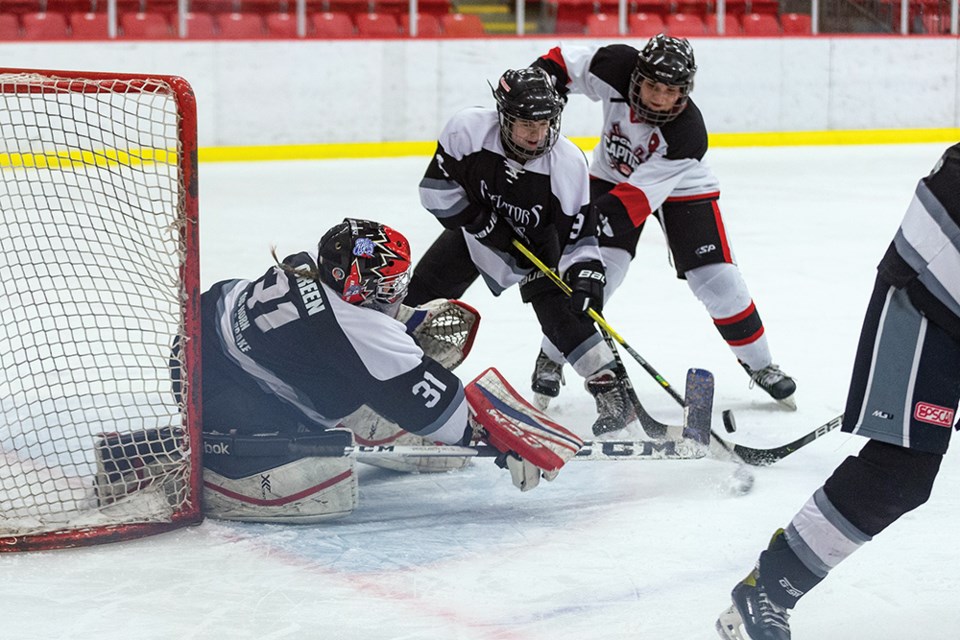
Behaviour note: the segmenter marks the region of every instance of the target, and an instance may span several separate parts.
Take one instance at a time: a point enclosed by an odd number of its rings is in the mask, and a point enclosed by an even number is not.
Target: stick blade
[[[687,373],[686,384],[686,406],[684,412],[684,420],[683,437],[705,445],[709,445],[711,433],[711,422],[714,392],[714,377],[712,373],[704,369],[690,368]]]

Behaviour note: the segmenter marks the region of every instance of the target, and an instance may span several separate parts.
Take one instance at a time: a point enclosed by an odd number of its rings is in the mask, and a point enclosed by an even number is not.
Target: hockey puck
[[[722,411],[722,421],[725,429],[727,433],[733,433],[736,431],[736,427],[735,420],[733,415],[732,410],[727,409]]]

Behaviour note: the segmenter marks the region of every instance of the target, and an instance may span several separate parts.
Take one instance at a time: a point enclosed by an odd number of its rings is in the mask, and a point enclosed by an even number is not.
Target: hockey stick
[[[639,422],[647,435],[654,438],[662,438],[666,436],[668,426],[654,419],[641,404],[626,371],[616,346],[617,342],[652,376],[685,411],[689,408],[688,403],[667,381],[607,323],[603,317],[592,308],[587,308],[588,315],[601,328],[604,338],[614,355],[616,363],[626,383],[628,393],[637,413]],[[568,296],[572,295],[572,288],[522,243],[516,239],[512,239],[513,245]],[[732,413],[726,409],[723,413],[724,419],[733,421]],[[718,436],[711,428],[710,435]]]
[[[355,457],[362,462],[366,458],[399,457],[471,457],[482,458],[497,457],[503,453],[488,445],[470,446],[440,445],[376,445],[338,446],[299,444],[294,441],[289,444],[288,452],[299,455],[331,457]],[[707,448],[687,440],[647,441],[605,440],[601,441],[584,441],[583,446],[572,460],[585,461],[664,460],[698,459],[707,456]]]
[[[841,426],[843,413],[807,434],[791,442],[781,446],[769,448],[755,448],[728,442],[711,431],[712,438],[711,443],[715,442],[726,450],[734,455],[745,463],[754,466],[769,466],[781,460],[801,448]]]
[[[588,308],[587,312],[590,318],[609,336],[627,351],[644,369],[651,376],[682,406],[686,406],[683,397],[679,395],[669,382],[665,379],[637,352],[610,326],[600,314],[592,308]],[[572,295],[572,288],[565,282],[522,243],[518,239],[513,239],[512,243],[518,250],[563,291],[568,295]]]

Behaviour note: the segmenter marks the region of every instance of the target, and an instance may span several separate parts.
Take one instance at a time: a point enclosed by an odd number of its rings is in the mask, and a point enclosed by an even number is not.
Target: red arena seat
[[[700,36],[705,34],[705,26],[703,20],[699,15],[693,14],[672,14],[667,16],[665,23],[665,27],[669,36],[684,37]]]
[[[587,17],[585,25],[585,34],[591,36],[606,37],[619,35],[619,17],[615,14],[598,13],[600,14],[592,14]]]
[[[172,38],[174,34],[166,16],[159,13],[129,13],[120,15],[119,22],[122,37],[129,39],[161,39]]]
[[[12,14],[0,14],[0,41],[16,40],[20,39],[20,25],[16,16]]]
[[[442,33],[439,16],[427,13],[422,13],[418,15],[417,26],[417,37],[439,37]],[[399,21],[401,30],[404,34],[410,34],[409,27],[410,15],[405,13],[400,15]]]
[[[481,19],[476,14],[464,14],[456,13],[442,16],[440,19],[444,37],[483,37],[486,33]]]
[[[786,13],[781,16],[781,26],[784,35],[810,35],[812,32],[812,25],[811,16],[807,14],[791,13]]]
[[[109,37],[108,17],[106,13],[80,12],[76,12],[69,15],[68,20],[73,39],[84,39],[88,40],[105,39]]]
[[[23,30],[23,37],[27,39],[44,40],[68,39],[67,19],[63,14],[55,12],[30,12],[22,15],[21,19]]]
[[[780,36],[780,27],[776,17],[768,14],[763,14],[751,13],[744,16],[742,22],[744,36],[760,36],[767,37]]]
[[[555,27],[555,32],[561,34],[583,34],[587,18],[594,13],[594,0],[548,0],[548,5],[554,13],[556,18]]]
[[[201,13],[189,12],[186,16],[187,39],[214,39],[218,37],[214,19],[212,15],[207,13]],[[174,22],[173,27],[176,32],[178,26],[177,22],[178,18],[174,16]]]
[[[656,13],[649,13],[641,12],[633,14],[628,17],[628,27],[631,35],[646,37],[651,37],[666,30],[662,17]]]
[[[375,38],[386,37],[390,37],[398,35],[400,30],[398,20],[393,14],[385,13],[366,13],[360,14],[355,17],[358,33],[362,37]]]
[[[291,13],[270,13],[266,15],[265,22],[268,36],[272,38],[297,38],[297,26],[296,15]]]
[[[725,14],[724,19],[724,36],[739,36],[741,29],[739,20],[736,15],[729,14]],[[707,33],[711,35],[718,34],[716,14],[711,13],[706,16],[705,23]]]
[[[258,39],[264,37],[265,30],[263,18],[259,14],[251,13],[228,13],[219,16],[219,32],[220,38],[233,39]]]
[[[320,38],[334,38],[355,37],[355,28],[348,14],[341,12],[324,12],[311,15],[311,22],[313,29],[313,36]]]

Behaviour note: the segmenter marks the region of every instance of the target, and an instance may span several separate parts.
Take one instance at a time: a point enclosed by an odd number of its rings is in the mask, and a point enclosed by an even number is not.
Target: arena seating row
[[[718,34],[716,15],[711,13],[703,17],[696,14],[668,14],[664,17],[659,14],[642,12],[629,15],[627,22],[628,35],[648,37],[663,32],[680,37],[691,37]],[[724,21],[724,36],[762,36],[771,37],[785,35],[809,35],[811,31],[811,18],[808,14],[787,13],[779,17],[769,14],[749,13],[742,16],[727,14]],[[600,13],[587,16],[583,31],[586,35],[598,37],[612,37],[619,34],[618,15]]]
[[[203,14],[259,13],[263,15],[281,13],[295,13],[297,0],[188,0],[189,12]],[[18,15],[56,11],[60,13],[106,13],[108,0],[0,0],[0,14],[12,13]],[[342,11],[353,14],[364,13],[408,13],[410,0],[306,0],[307,13],[317,13]],[[177,14],[179,6],[178,0],[117,0],[118,13],[160,13],[168,15]],[[454,12],[453,0],[418,0],[418,12],[439,15]]]
[[[21,14],[0,14],[0,41],[19,40],[108,39],[108,25],[106,13],[77,12],[66,15],[56,12],[35,12]],[[187,17],[187,37],[191,39],[238,39],[297,38],[296,17],[290,13],[230,13],[226,14],[190,13]],[[361,13],[353,15],[342,12],[324,12],[307,15],[307,37],[327,38],[365,37],[370,38],[403,36],[409,32],[409,16],[405,14],[379,13]],[[118,17],[118,37],[128,39],[168,39],[177,37],[177,21],[164,13],[124,13]],[[440,17],[422,13],[417,24],[418,35],[425,37],[480,37],[484,35],[484,28],[479,16],[467,14],[445,14]]]

